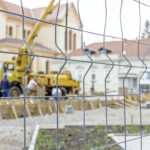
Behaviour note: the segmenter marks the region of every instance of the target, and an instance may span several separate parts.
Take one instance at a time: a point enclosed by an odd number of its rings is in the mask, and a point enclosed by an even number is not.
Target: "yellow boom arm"
[[[30,60],[31,62],[31,58],[30,56],[22,55],[18,55],[16,62],[16,70],[19,72],[24,72],[29,64]],[[40,30],[43,23],[44,22],[37,21],[34,26],[27,39],[27,41],[28,45],[32,46],[33,43],[35,38],[36,38],[37,35]],[[54,5],[55,0],[52,0],[48,6],[45,10],[40,18],[40,20],[45,20],[48,15],[52,13],[55,8],[56,8],[58,4]],[[20,50],[19,49],[19,53],[24,53],[31,54],[31,52],[28,48],[26,44],[24,43]]]

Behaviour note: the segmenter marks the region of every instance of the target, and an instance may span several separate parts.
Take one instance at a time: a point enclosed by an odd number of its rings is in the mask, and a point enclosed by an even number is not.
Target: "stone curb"
[[[39,132],[40,126],[41,125],[36,125],[32,138],[29,148],[29,150],[34,150],[35,148],[36,140]]]

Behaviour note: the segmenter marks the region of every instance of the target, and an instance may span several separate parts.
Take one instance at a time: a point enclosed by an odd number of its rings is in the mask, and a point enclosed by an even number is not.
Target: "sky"
[[[104,33],[105,13],[105,0],[79,0],[79,6],[81,17],[82,23],[83,21],[84,30],[97,33],[102,34]],[[133,0],[123,0],[122,17],[123,32],[123,36],[124,38],[133,40],[139,37],[139,7],[138,3]],[[106,35],[117,37],[121,37],[120,16],[120,12],[121,0],[107,0],[107,18],[106,31]],[[51,1],[49,0],[23,0],[23,3],[25,7],[33,8],[45,6]],[[144,25],[146,20],[150,20],[150,7],[148,7],[141,5],[141,34],[144,29]],[[102,42],[103,40],[103,36],[100,36],[92,34],[84,34],[84,41],[88,44],[95,42]],[[11,2],[18,4],[20,4],[20,0],[5,0]],[[106,38],[106,41],[116,41],[119,39],[115,38]],[[141,2],[150,5],[150,1],[148,0],[141,0]],[[74,3],[77,8],[77,0],[67,0],[70,2],[74,2]],[[67,1],[65,0],[61,0],[61,3],[65,3]]]

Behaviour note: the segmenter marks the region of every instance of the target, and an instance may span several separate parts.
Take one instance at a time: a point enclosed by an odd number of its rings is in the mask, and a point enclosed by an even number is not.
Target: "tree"
[[[146,20],[145,24],[145,28],[142,34],[142,38],[150,38],[150,24],[149,20]]]

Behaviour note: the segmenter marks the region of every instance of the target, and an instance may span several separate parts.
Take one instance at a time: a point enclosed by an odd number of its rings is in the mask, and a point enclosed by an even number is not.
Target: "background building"
[[[23,43],[22,38],[22,18],[18,16],[1,12],[0,15],[0,21],[1,19],[0,28],[0,51],[11,52],[18,52],[19,49]],[[60,55],[60,53],[57,49],[55,45],[55,27],[53,24],[49,24],[43,23],[43,25],[37,37],[35,45],[33,49],[37,55],[48,56],[52,56],[56,57]],[[62,50],[63,52],[67,53],[76,49],[80,47],[80,32],[71,29],[67,29],[63,27],[58,26],[57,29],[57,43]],[[65,5],[67,4],[61,5],[58,18],[58,22],[57,23],[61,25],[66,25],[66,22],[69,27],[79,28],[80,30],[80,23],[79,18],[77,12],[73,3],[71,3],[67,6]],[[36,57],[33,63],[32,67],[32,71],[35,72],[42,71],[46,73],[50,72],[50,59],[40,58],[42,57]],[[0,9],[1,9],[18,14],[22,14],[20,6],[1,0],[0,1]],[[24,8],[25,16],[31,17],[33,18],[40,19],[40,17],[45,9],[43,6],[42,8],[38,8],[34,9]],[[33,27],[36,22],[37,21],[30,20],[25,19],[25,24],[24,33],[26,39]],[[2,61],[8,59],[6,60],[11,60],[16,58],[16,55],[2,53],[0,56],[0,60]],[[47,17],[47,21],[51,23],[55,23],[56,19],[57,8]],[[67,15],[67,8],[68,6],[68,18]]]
[[[88,92],[92,90],[94,87],[94,91],[103,93],[105,88],[105,78],[112,66],[112,65],[111,61],[107,58],[105,54],[102,53],[103,47],[103,43],[94,43],[87,46],[85,46],[85,50],[91,57],[95,63],[93,65],[86,77],[85,90]],[[122,41],[114,41],[110,42],[105,43],[107,55],[113,60],[114,64],[116,64],[115,66],[108,77],[106,81],[107,85],[107,91],[111,93],[117,93],[122,90],[123,84],[123,80],[125,76],[129,69],[129,64],[122,55]],[[130,72],[125,80],[125,87],[128,91],[129,92],[134,93],[138,92],[139,86],[139,79],[141,75],[145,69],[145,67],[138,57],[138,45],[136,40],[134,41],[126,41],[125,39],[124,44],[124,52],[123,52],[130,62],[132,67]],[[86,71],[90,65],[90,61],[88,57],[85,55],[81,49],[72,52],[68,54],[68,58],[76,60],[82,60],[86,62],[70,61],[68,61],[67,66],[66,64],[65,69],[71,71],[74,79],[77,80],[77,79],[81,81],[81,87],[82,89],[82,85],[84,74],[85,76]],[[149,66],[150,64],[150,49],[148,43],[150,43],[150,39],[143,39],[139,42],[146,44],[140,44],[139,50],[141,59],[143,59],[146,65]],[[150,85],[150,68],[148,68],[141,81],[141,85],[142,84]],[[61,61],[53,61],[52,64],[52,69],[55,70],[59,69],[62,63]],[[121,65],[126,65],[126,67],[125,67]],[[137,67],[137,66],[141,66],[142,67]]]

